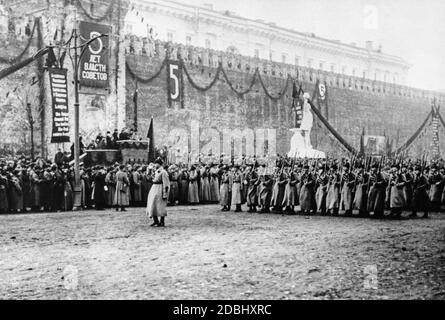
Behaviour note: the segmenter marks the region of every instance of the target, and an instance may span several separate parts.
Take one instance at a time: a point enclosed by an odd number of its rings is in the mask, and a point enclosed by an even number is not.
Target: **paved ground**
[[[166,229],[150,228],[142,209],[131,209],[127,214],[114,211],[0,216],[0,298],[12,299],[203,299],[445,299],[445,215],[433,214],[429,220],[380,221],[354,218],[313,217],[226,213],[220,212],[217,206],[200,207],[178,207],[170,209]]]

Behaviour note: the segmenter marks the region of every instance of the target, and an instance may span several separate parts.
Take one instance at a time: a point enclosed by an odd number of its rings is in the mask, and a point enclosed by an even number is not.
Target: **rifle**
[[[381,172],[382,167],[384,162],[384,156],[382,156],[380,160],[378,170],[378,174],[382,173]]]

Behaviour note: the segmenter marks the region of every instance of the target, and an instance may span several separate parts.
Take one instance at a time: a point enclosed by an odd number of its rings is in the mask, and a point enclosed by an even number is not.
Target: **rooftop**
[[[412,67],[409,63],[400,57],[382,52],[380,48],[375,48],[371,49],[363,47],[360,47],[353,43],[350,44],[344,43],[339,40],[334,40],[321,37],[309,32],[302,32],[292,29],[279,26],[273,22],[267,22],[261,19],[252,19],[243,17],[238,15],[234,12],[227,10],[218,11],[213,9],[213,6],[209,4],[205,4],[198,6],[186,4],[171,0],[137,0],[141,2],[175,7],[186,8],[195,13],[197,9],[201,13],[208,14],[219,18],[232,20],[234,22],[241,24],[255,26],[271,31],[278,32],[282,34],[303,38],[310,38],[335,47],[353,51],[357,53],[366,54],[378,59],[386,59],[398,64],[402,65],[406,68]]]

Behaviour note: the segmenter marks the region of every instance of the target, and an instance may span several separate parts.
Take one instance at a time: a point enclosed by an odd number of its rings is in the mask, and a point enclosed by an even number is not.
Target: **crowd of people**
[[[98,149],[102,150],[109,149],[118,149],[118,141],[125,141],[132,140],[139,141],[143,139],[138,132],[131,128],[123,128],[119,134],[118,129],[115,129],[112,134],[111,131],[107,131],[105,135],[99,133],[94,140],[92,140],[87,144],[86,149],[91,150]]]
[[[371,217],[376,218],[391,217],[400,219],[402,212],[411,212],[410,217],[428,217],[429,212],[440,211],[445,202],[445,166],[443,162],[431,162],[383,158],[379,159],[364,158],[315,160],[305,159],[290,159],[281,157],[274,160],[273,166],[246,159],[226,164],[218,162],[164,166],[169,178],[168,205],[220,204],[222,211],[242,211],[266,213]],[[58,163],[39,159],[35,161],[23,158],[0,161],[0,213],[71,211],[74,205],[74,174],[72,166],[66,162]],[[125,211],[128,206],[145,207],[157,168],[156,164],[116,164],[106,167],[100,165],[88,168],[81,166],[80,204],[82,208],[101,210],[108,208]]]

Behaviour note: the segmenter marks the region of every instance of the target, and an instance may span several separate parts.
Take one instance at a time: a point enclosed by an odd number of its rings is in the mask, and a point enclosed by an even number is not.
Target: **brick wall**
[[[363,127],[369,135],[382,135],[384,131],[388,137],[395,140],[398,134],[400,145],[416,130],[429,112],[431,99],[436,96],[442,105],[445,101],[444,95],[434,92],[366,80],[299,67],[210,50],[179,45],[169,47],[171,59],[183,58],[195,82],[203,86],[208,84],[215,74],[218,63],[222,64],[232,82],[241,90],[246,88],[256,68],[258,67],[270,92],[275,95],[281,90],[288,73],[303,82],[304,90],[312,93],[317,78],[327,82],[329,90],[329,120],[345,139],[357,148]],[[291,134],[289,130],[293,122],[290,107],[291,87],[281,101],[275,102],[269,100],[258,83],[254,87],[252,92],[240,99],[224,82],[219,81],[215,87],[204,93],[193,88],[184,75],[184,110],[177,105],[168,108],[166,73],[165,69],[160,77],[148,85],[139,84],[138,126],[141,135],[146,135],[150,118],[154,117],[155,122],[156,144],[176,146],[187,150],[218,153],[228,150],[226,136],[244,134],[246,142],[234,151],[261,154],[265,149],[264,145],[269,145],[269,152],[288,153]],[[119,50],[117,50],[117,37],[112,36],[110,50],[110,89],[101,91],[91,88],[82,88],[80,94],[80,130],[87,140],[101,131],[120,129],[124,126],[134,127],[134,113],[133,98],[135,82],[125,71],[125,60],[144,78],[156,72],[166,54],[163,43],[132,37],[119,38]],[[24,23],[35,16],[43,16],[44,45],[52,41],[55,30],[62,26],[47,24],[48,18],[65,14],[69,17],[75,8],[71,5],[65,6],[58,0],[35,0],[28,2],[20,2],[13,8],[16,18],[22,16],[17,30],[22,30]],[[69,150],[69,144],[62,146],[50,144],[51,124],[51,108],[48,82],[45,76],[45,135],[43,143],[40,138],[39,112],[35,109],[36,128],[35,141],[51,158],[59,146]],[[313,147],[334,155],[341,149],[319,121],[315,120],[312,135]],[[20,83],[25,83],[36,71],[36,63],[0,83],[0,96],[4,97]],[[1,51],[16,55],[24,45],[23,33],[19,32],[18,41],[11,39],[0,44]],[[413,153],[421,153],[424,147],[429,145],[432,133],[427,131],[411,149]],[[92,99],[102,99],[105,106],[103,114],[90,108]],[[117,31],[117,10],[103,22],[112,25],[114,36]],[[106,10],[109,2],[100,0],[96,4],[94,13],[98,15]],[[71,125],[73,129],[73,85],[69,83],[69,97]],[[128,8],[128,1],[122,1],[121,24]],[[18,103],[2,98],[2,105],[16,107]],[[70,78],[72,74],[71,61],[67,58],[65,62]],[[38,93],[33,90],[31,96],[32,103],[38,101]],[[6,111],[0,114],[0,123],[7,120]],[[79,19],[89,21],[87,17],[79,10]],[[29,53],[36,52],[36,46],[33,42]],[[68,27],[65,31],[65,40],[71,31]],[[30,12],[29,16],[23,16],[22,12]],[[29,130],[21,128],[27,134],[29,139]],[[441,151],[444,146],[441,138]]]
[[[276,152],[283,154],[289,151],[291,134],[289,130],[293,124],[291,110],[291,85],[285,97],[276,103],[266,96],[258,81],[252,92],[240,99],[225,82],[219,81],[210,91],[202,92],[192,87],[184,74],[184,110],[177,104],[169,108],[167,97],[167,72],[165,68],[163,73],[151,83],[146,85],[139,83],[138,112],[137,116],[139,132],[144,136],[148,129],[150,117],[154,117],[156,140],[157,145],[177,146],[181,148],[196,151],[193,137],[196,133],[193,126],[199,123],[200,151],[208,152],[210,139],[216,141],[210,145],[220,145],[219,151],[224,151],[224,132],[248,129],[254,131],[254,145],[263,133],[256,134],[256,130],[276,130]],[[434,95],[443,102],[443,97],[430,92],[403,87],[395,87],[387,84],[363,82],[362,79],[348,78],[307,70],[303,70],[298,73],[299,80],[303,81],[303,90],[313,94],[316,78],[327,81],[329,93],[328,97],[329,121],[348,142],[359,150],[360,136],[364,128],[368,135],[385,135],[396,144],[398,136],[398,146],[405,142],[417,129],[430,111],[430,100]],[[236,59],[247,59],[218,53],[218,60],[224,64],[229,78],[240,90],[247,88],[254,71],[258,65],[270,92],[275,95],[283,88],[287,73],[297,76],[292,66],[280,65],[264,66],[262,61],[254,63],[250,58],[250,70],[246,71],[246,65]],[[201,86],[206,86],[213,78],[217,69],[211,59],[204,57],[203,50],[193,49],[200,57],[196,59],[181,48],[173,48],[172,58],[186,57],[186,66],[195,82]],[[141,55],[136,48],[135,53],[127,53],[126,61],[139,76],[147,78],[159,70],[164,54],[160,53],[163,45],[158,43],[151,55]],[[320,121],[315,119],[311,139],[314,147],[333,155],[338,155],[341,148]],[[133,96],[136,82],[127,73],[126,92],[126,123],[130,128],[135,125]],[[411,149],[411,154],[415,155],[422,151],[422,146],[429,145],[431,134],[428,130]],[[250,150],[244,144],[240,152]]]

